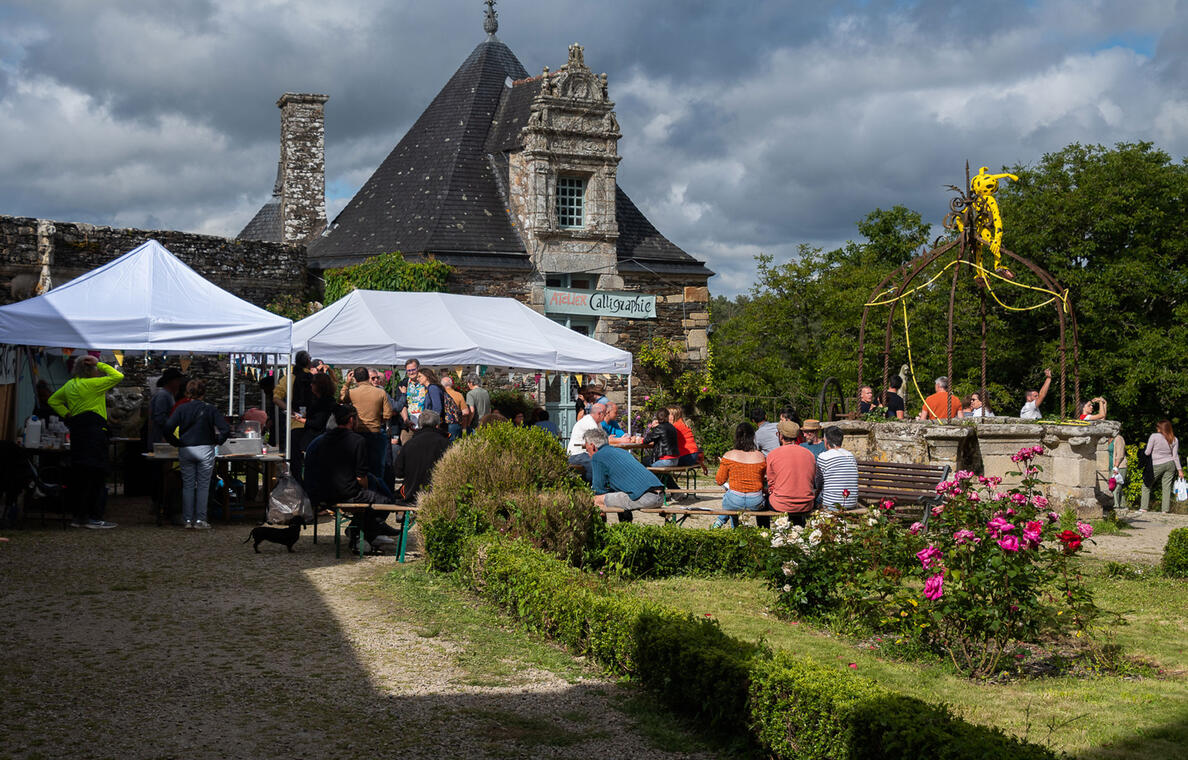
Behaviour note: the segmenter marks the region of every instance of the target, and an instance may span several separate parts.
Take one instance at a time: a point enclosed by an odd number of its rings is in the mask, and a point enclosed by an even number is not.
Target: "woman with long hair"
[[[722,454],[715,482],[726,487],[722,505],[724,510],[740,510],[759,511],[764,507],[766,460],[762,452],[757,449],[755,442],[755,429],[750,423],[742,422],[735,427],[734,448]],[[721,527],[729,520],[733,528],[738,526],[738,517],[722,515],[714,522],[714,527]]]
[[[165,434],[168,441],[177,447],[182,484],[182,511],[186,529],[207,529],[211,527],[206,518],[210,484],[216,456],[215,448],[227,440],[231,429],[222,414],[216,407],[204,401],[206,382],[200,379],[187,382],[186,394],[190,401],[175,408],[165,424]]]
[[[1140,512],[1145,512],[1149,507],[1151,489],[1155,483],[1160,483],[1162,491],[1161,510],[1166,513],[1170,511],[1173,474],[1180,478],[1184,477],[1178,454],[1178,440],[1175,436],[1171,422],[1167,419],[1161,419],[1156,426],[1156,432],[1149,437],[1144,453],[1150,457],[1153,474],[1150,485],[1144,481],[1142,489]]]
[[[423,366],[419,368],[418,382],[427,388],[422,410],[432,410],[442,415],[444,411],[444,401],[445,393],[435,372],[429,368]]]

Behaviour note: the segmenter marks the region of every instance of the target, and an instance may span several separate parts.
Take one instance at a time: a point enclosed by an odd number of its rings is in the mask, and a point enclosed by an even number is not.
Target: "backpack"
[[[443,399],[443,415],[444,419],[447,424],[461,424],[462,420],[462,414],[459,407],[450,394],[443,389],[442,395]]]

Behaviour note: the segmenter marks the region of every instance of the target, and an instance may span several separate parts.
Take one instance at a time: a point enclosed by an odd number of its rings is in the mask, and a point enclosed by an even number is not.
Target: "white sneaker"
[[[75,520],[75,521],[70,522],[70,527],[75,528],[82,528],[86,527],[86,523]]]
[[[201,530],[208,530],[212,528],[212,527],[207,521],[203,520],[197,520],[193,525],[194,529]]]
[[[184,525],[184,529],[189,530],[193,529],[195,527],[193,522],[191,521],[186,521]]]
[[[89,520],[85,525],[86,528],[99,530],[116,528],[118,524],[101,520]]]

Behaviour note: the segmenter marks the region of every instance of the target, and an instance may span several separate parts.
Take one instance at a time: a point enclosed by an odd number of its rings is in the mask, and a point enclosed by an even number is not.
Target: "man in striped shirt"
[[[826,449],[816,460],[823,482],[819,502],[824,509],[849,509],[856,506],[858,495],[858,470],[856,460],[852,453],[842,448],[843,434],[840,428],[833,426],[826,429],[824,434]]]

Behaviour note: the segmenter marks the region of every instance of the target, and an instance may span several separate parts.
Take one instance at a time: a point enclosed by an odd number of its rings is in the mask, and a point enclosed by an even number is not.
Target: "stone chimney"
[[[303,243],[313,236],[318,234],[326,227],[324,160],[324,104],[328,99],[327,95],[286,93],[276,102],[281,111],[281,141],[279,174],[280,204],[280,219],[283,243]]]

